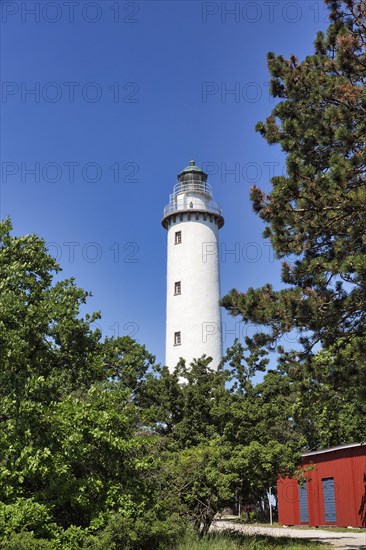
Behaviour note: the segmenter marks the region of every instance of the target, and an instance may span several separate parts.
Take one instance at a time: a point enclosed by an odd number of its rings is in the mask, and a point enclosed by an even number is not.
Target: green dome
[[[178,175],[178,177],[185,173],[190,172],[200,172],[206,175],[204,171],[199,167],[195,164],[195,160],[191,160],[189,163],[189,165],[181,171]]]

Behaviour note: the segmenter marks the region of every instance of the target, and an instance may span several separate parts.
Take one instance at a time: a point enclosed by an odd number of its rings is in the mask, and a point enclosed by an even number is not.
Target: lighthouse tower
[[[185,359],[187,365],[194,359],[204,355],[212,357],[211,367],[217,368],[222,356],[220,297],[220,283],[218,241],[218,230],[223,226],[224,222],[220,207],[213,199],[212,190],[207,181],[207,174],[192,161],[179,175],[168,204],[164,210],[162,225],[168,231],[167,238],[167,298],[166,321],[166,364],[171,370],[175,367],[181,357]]]

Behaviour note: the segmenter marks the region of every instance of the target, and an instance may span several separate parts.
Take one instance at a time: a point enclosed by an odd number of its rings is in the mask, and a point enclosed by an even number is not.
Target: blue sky
[[[252,211],[248,192],[253,183],[269,190],[269,176],[283,171],[284,159],[278,147],[271,147],[253,130],[256,122],[268,116],[274,104],[268,93],[267,51],[302,58],[311,52],[316,31],[326,28],[326,11],[322,2],[250,1],[239,2],[161,1],[24,1],[2,1],[1,6],[1,189],[0,218],[10,214],[16,234],[36,233],[43,237],[63,267],[63,277],[75,276],[78,285],[93,292],[87,311],[102,310],[101,328],[106,336],[131,334],[157,356],[157,361],[164,362],[165,311],[166,232],[159,223],[178,173],[192,158],[209,173],[215,199],[222,205],[225,222],[221,235],[221,295],[233,288],[243,290],[270,282],[278,288],[280,267],[262,236],[263,224]],[[223,312],[225,347],[237,336],[243,337],[243,326]]]

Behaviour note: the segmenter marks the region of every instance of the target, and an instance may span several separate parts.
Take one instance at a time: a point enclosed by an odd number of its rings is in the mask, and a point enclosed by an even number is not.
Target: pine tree
[[[268,65],[271,76],[271,94],[279,100],[266,122],[258,123],[256,128],[269,144],[279,144],[286,155],[287,175],[271,178],[272,188],[268,195],[256,187],[252,188],[251,195],[254,210],[266,224],[264,235],[270,239],[277,257],[282,259],[282,281],[290,287],[275,292],[270,284],[258,289],[251,289],[245,294],[233,290],[223,299],[223,305],[234,315],[240,314],[249,322],[269,324],[273,330],[273,341],[285,333],[297,328],[302,334],[301,342],[306,352],[310,353],[316,341],[327,347],[340,338],[347,343],[351,338],[363,347],[366,317],[366,150],[365,146],[366,132],[366,3],[358,0],[326,0],[330,10],[331,23],[326,34],[319,32],[315,41],[315,53],[301,62],[293,55],[288,59],[268,53]],[[290,254],[296,261],[287,261]]]
[[[288,59],[269,52],[268,65],[271,76],[271,92],[277,103],[267,121],[258,123],[256,129],[271,144],[279,144],[286,156],[286,175],[271,178],[271,191],[267,194],[255,186],[250,192],[254,210],[265,223],[264,236],[270,239],[277,258],[282,260],[282,290],[274,290],[271,284],[242,293],[234,289],[221,302],[234,315],[241,315],[244,321],[271,328],[269,334],[257,333],[263,345],[279,352],[278,371],[291,380],[296,400],[293,416],[296,429],[303,433],[309,446],[327,446],[365,438],[364,424],[366,387],[365,366],[366,336],[366,25],[366,4],[364,0],[324,0],[329,7],[330,23],[326,34],[319,32],[316,37],[313,54],[300,61],[293,55]],[[282,336],[297,331],[298,343],[289,350],[277,345]]]

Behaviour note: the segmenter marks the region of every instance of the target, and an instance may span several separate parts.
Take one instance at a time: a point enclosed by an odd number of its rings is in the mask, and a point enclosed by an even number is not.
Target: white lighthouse
[[[166,326],[166,364],[171,370],[175,367],[181,357],[185,359],[187,365],[194,359],[204,355],[212,357],[211,367],[216,369],[222,357],[220,294],[220,284],[218,230],[225,224],[219,205],[214,201],[211,188],[207,181],[207,174],[192,161],[179,175],[168,204],[164,210],[162,224],[167,230],[167,293]]]

